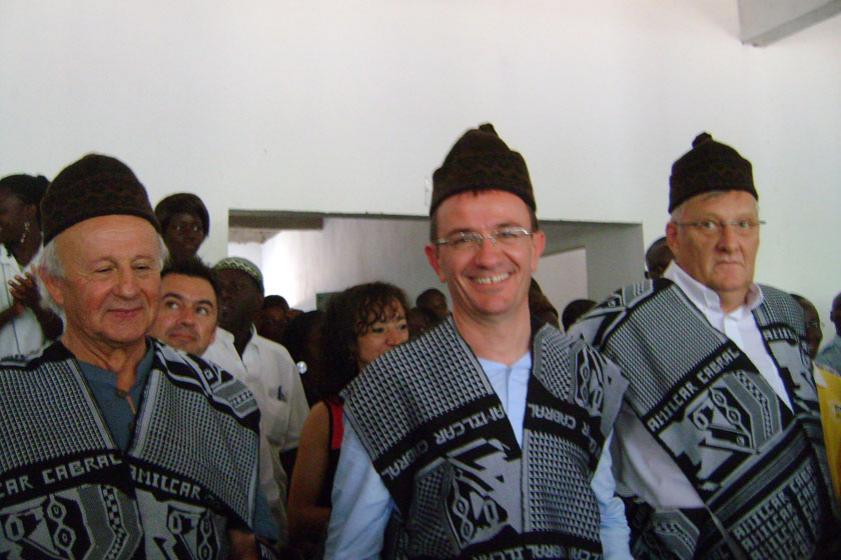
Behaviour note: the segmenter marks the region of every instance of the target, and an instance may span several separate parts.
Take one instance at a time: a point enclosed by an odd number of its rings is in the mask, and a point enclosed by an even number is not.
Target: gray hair
[[[41,247],[33,259],[33,267],[37,274],[35,274],[40,296],[40,302],[42,306],[55,312],[62,320],[66,324],[63,310],[51,296],[45,285],[44,276],[59,279],[64,278],[64,271],[54,238],[45,245]],[[159,244],[159,272],[162,268],[169,256],[169,252],[163,239],[158,233],[157,237]]]
[[[694,197],[692,197],[684,201],[681,204],[674,208],[670,214],[670,221],[676,223],[682,221],[683,215],[686,208],[686,203]],[[733,191],[720,190],[715,191],[709,191],[695,196],[703,196],[706,198],[712,198]],[[755,209],[758,216],[759,213],[759,204],[757,200],[754,200]]]

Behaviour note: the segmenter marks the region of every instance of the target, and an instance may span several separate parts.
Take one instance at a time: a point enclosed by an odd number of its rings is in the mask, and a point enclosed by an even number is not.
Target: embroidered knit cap
[[[751,163],[730,146],[714,141],[709,133],[703,132],[694,139],[691,150],[685,154],[673,164],[670,178],[669,213],[682,203],[692,197],[705,192],[739,190],[747,192],[758,200],[758,196],[753,180]]]
[[[160,234],[160,227],[154,214],[145,189],[128,166],[113,157],[96,154],[89,154],[62,170],[49,185],[41,202],[42,225],[45,244],[70,227],[87,219],[108,215],[131,215],[146,219]]]
[[[488,190],[500,190],[509,192],[519,197],[535,212],[536,206],[533,191],[525,161],[519,153],[511,150],[499,137],[491,124],[485,123],[474,129],[468,130],[454,145],[441,166],[433,173],[433,189],[430,210],[430,216],[446,198],[465,191]]]
[[[155,207],[155,214],[161,226],[162,231],[166,231],[170,220],[175,214],[180,213],[194,214],[201,221],[205,236],[209,235],[210,222],[208,210],[202,200],[196,194],[183,192],[170,195],[161,200]]]
[[[237,270],[248,274],[258,286],[261,296],[264,292],[263,279],[261,271],[254,263],[247,259],[240,257],[227,257],[216,263],[213,268],[214,271],[227,270]]]

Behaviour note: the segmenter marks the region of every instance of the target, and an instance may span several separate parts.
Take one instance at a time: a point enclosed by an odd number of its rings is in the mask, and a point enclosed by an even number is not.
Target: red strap
[[[331,428],[331,433],[330,450],[338,450],[341,448],[341,444],[343,437],[343,403],[337,399],[326,399],[325,404],[327,405],[330,416]]]

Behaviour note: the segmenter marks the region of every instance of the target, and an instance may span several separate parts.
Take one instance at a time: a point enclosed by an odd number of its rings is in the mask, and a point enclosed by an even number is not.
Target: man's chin
[[[191,353],[195,353],[195,349],[197,345],[196,339],[191,337],[171,335],[166,338],[166,343],[175,348]]]

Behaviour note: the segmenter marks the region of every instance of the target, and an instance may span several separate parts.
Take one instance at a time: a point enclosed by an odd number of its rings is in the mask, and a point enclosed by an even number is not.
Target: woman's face
[[[385,309],[385,316],[381,317],[370,326],[364,334],[357,336],[357,359],[360,370],[391,348],[408,340],[409,335],[405,311],[400,303],[395,300]]]
[[[11,243],[19,241],[24,232],[24,223],[30,220],[30,228],[38,228],[38,224],[34,222],[34,215],[31,208],[35,205],[27,205],[22,201],[7,188],[0,188],[0,243]]]
[[[166,229],[163,233],[164,239],[170,252],[174,258],[179,259],[191,257],[195,255],[206,236],[202,222],[200,217],[191,213],[185,212],[178,212],[171,217]]]

